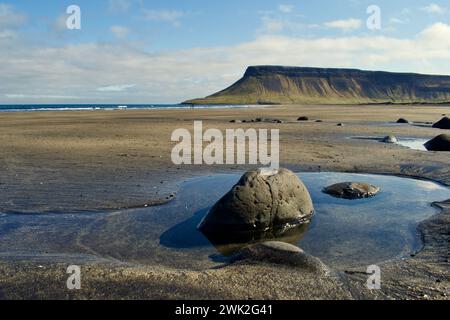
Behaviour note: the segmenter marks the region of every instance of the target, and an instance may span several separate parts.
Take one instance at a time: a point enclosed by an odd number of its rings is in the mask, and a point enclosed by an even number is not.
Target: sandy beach
[[[395,145],[366,140],[349,139],[358,136],[385,136],[390,134],[400,137],[432,138],[443,132],[426,124],[438,120],[450,110],[448,106],[373,105],[369,106],[304,106],[300,105],[222,109],[82,111],[74,112],[18,112],[2,113],[0,117],[0,212],[22,214],[96,212],[157,205],[171,200],[182,182],[191,177],[227,172],[243,172],[252,166],[173,165],[170,156],[174,143],[170,141],[171,132],[178,128],[192,129],[194,120],[202,120],[204,128],[255,128],[280,129],[280,165],[295,171],[312,172],[328,171],[389,174],[423,178],[450,185],[449,153],[418,151]],[[331,275],[319,275],[290,267],[261,263],[241,262],[216,269],[201,271],[167,269],[159,265],[121,266],[98,263],[87,264],[86,289],[68,294],[59,284],[65,276],[64,264],[52,263],[39,268],[38,264],[0,261],[0,298],[50,298],[107,299],[111,298],[266,299],[371,299],[384,298],[447,299],[448,293],[448,258],[446,244],[448,239],[449,205],[442,204],[443,212],[419,225],[425,245],[420,253],[407,259],[385,262],[383,289],[374,293],[364,289],[365,274],[360,270],[343,270]],[[279,119],[284,123],[230,123],[231,120],[249,120],[257,117]],[[405,118],[420,125],[392,125],[399,118]],[[307,116],[311,120],[306,122],[296,121],[299,116]]]
[[[0,190],[2,197],[0,208],[1,212],[64,212],[127,208],[162,202],[175,190],[183,178],[215,172],[238,170],[243,171],[251,167],[239,166],[174,165],[171,161],[171,150],[175,144],[170,141],[172,131],[178,128],[192,130],[194,120],[202,120],[204,128],[216,128],[221,130],[239,128],[280,128],[280,162],[282,166],[300,171],[337,171],[404,174],[448,181],[449,176],[444,173],[435,176],[423,167],[445,167],[449,156],[445,153],[420,152],[387,144],[376,143],[371,141],[347,139],[353,136],[384,136],[390,134],[405,137],[418,137],[433,138],[440,130],[417,126],[393,126],[388,124],[401,117],[420,122],[436,122],[448,111],[448,106],[279,106],[260,108],[176,110],[151,110],[3,113],[0,118],[1,156]],[[228,123],[233,119],[250,120],[258,117],[279,119],[285,122],[281,124],[255,123]],[[312,120],[308,122],[296,122],[299,116],[307,116]],[[336,123],[344,123],[345,127],[338,127]],[[320,124],[314,120],[324,120]]]

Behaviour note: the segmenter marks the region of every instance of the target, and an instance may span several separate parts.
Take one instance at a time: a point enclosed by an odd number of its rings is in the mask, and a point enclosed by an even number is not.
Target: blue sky
[[[263,0],[216,1],[194,0],[90,0],[55,1],[51,0],[20,0],[10,1],[0,0],[0,55],[5,69],[0,74],[0,103],[171,103],[210,94],[231,84],[241,76],[248,65],[271,64],[328,67],[347,67],[379,70],[450,74],[450,2],[441,0],[389,1],[343,0],[337,1],[318,0],[314,1],[298,0],[283,1]],[[81,8],[81,30],[67,30],[66,25],[66,8],[74,3]],[[381,9],[381,29],[369,30],[366,25],[368,6],[375,4]]]

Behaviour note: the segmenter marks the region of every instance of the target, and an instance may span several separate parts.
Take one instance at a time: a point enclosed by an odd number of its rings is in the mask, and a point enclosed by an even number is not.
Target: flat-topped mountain
[[[384,103],[443,103],[450,102],[450,76],[429,75],[409,73],[397,73],[377,71],[366,71],[353,69],[314,68],[271,66],[253,66],[248,68],[243,77],[234,84],[224,90],[202,99],[196,99],[184,102],[192,104],[361,104]]]

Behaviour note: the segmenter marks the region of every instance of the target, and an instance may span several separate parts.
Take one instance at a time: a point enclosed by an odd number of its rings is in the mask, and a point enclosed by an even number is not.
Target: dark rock
[[[200,224],[198,228],[204,233],[257,232],[269,230],[287,230],[296,226],[301,223],[308,222],[313,214],[314,210],[310,194],[299,178],[292,172],[286,169],[272,170],[260,169],[245,173],[234,187],[221,199],[214,205]]]
[[[340,127],[344,127],[344,124],[342,123],[338,123],[337,126]]]
[[[309,121],[309,117],[305,116],[302,116],[298,118],[297,121]]]
[[[401,118],[397,120],[397,123],[402,124],[410,124],[410,121],[404,118]]]
[[[450,129],[450,119],[447,117],[445,117],[433,125],[433,128],[446,129]]]
[[[394,136],[392,135],[390,135],[385,137],[380,141],[384,143],[389,143],[393,144],[398,143],[398,139]]]
[[[355,199],[368,198],[376,195],[381,189],[368,183],[356,182],[343,182],[345,183],[340,183],[324,188],[323,192],[335,197],[339,198],[350,199]]]
[[[318,123],[322,123],[324,121],[322,120],[317,120],[314,122]]]
[[[298,247],[284,242],[274,241],[268,241],[251,245],[244,248],[232,258],[232,262],[243,260],[258,261],[266,262],[270,263],[283,264],[301,268],[313,272],[318,272],[322,274],[329,274],[329,268],[318,259],[306,253]]]
[[[434,138],[426,143],[425,144],[426,149],[430,151],[450,151],[450,135],[448,134],[443,134]]]

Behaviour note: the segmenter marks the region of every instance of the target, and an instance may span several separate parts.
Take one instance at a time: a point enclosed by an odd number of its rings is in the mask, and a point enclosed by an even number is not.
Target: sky
[[[220,0],[73,0],[69,1],[41,0],[0,0],[0,104],[92,104],[96,103],[141,104],[176,103],[193,98],[203,97],[229,86],[240,78],[249,65],[272,65],[356,68],[361,69],[450,75],[450,2],[446,0],[335,0],[281,0]],[[67,28],[67,20],[74,21],[66,8],[74,4],[80,8],[80,29]],[[368,12],[368,7],[376,5],[380,13],[379,28],[369,27],[366,20],[373,21],[373,11]]]

